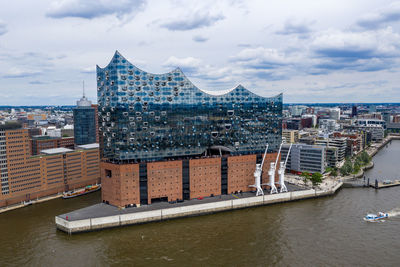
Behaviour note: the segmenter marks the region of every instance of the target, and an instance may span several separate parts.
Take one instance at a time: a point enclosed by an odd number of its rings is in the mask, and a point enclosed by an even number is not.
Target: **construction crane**
[[[293,144],[290,144],[288,152],[286,156],[285,162],[281,161],[280,163],[280,167],[278,171],[279,176],[280,192],[281,193],[286,192],[288,191],[286,186],[284,182],[285,171],[287,162],[289,157],[292,145]]]
[[[255,181],[254,185],[249,185],[249,187],[254,187],[257,189],[256,194],[256,196],[263,195],[264,195],[264,193],[261,187],[261,179],[262,169],[267,152],[269,144],[267,144],[266,147],[262,162],[260,163],[262,164],[256,164],[256,168],[254,174]]]

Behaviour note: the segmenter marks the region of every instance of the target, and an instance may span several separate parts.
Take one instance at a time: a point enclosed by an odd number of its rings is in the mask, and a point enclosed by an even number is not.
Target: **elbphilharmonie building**
[[[168,193],[158,194],[156,199],[166,197],[170,200],[190,198],[190,171],[185,171],[186,166],[190,170],[190,161],[195,159],[200,160],[219,161],[219,171],[217,175],[221,180],[218,193],[228,193],[228,174],[224,174],[228,165],[228,158],[254,157],[254,161],[258,161],[268,142],[270,153],[277,152],[281,141],[282,107],[282,94],[267,98],[255,94],[240,85],[230,90],[220,91],[208,91],[197,88],[184,74],[179,68],[165,74],[154,74],[141,70],[129,62],[117,51],[108,65],[103,68],[97,67],[97,78],[99,127],[103,161],[102,178],[112,178],[112,169],[119,165],[138,165],[138,184],[136,200],[132,200],[133,195],[129,192],[130,200],[118,202],[106,200],[112,198],[107,190],[107,179],[103,185],[103,200],[122,206],[128,204],[151,203],[148,178],[149,164],[162,164],[166,166],[172,162],[181,162],[181,170],[177,173],[181,180],[182,194],[177,193],[171,198]],[[185,180],[187,189],[185,194]],[[204,192],[205,196],[210,192]]]
[[[114,161],[135,160],[158,160],[170,157],[176,157],[201,155],[208,149],[215,147],[221,147],[233,154],[263,153],[266,143],[270,144],[271,151],[275,151],[281,142],[282,94],[269,98],[258,96],[240,85],[231,90],[219,91],[207,91],[198,89],[184,74],[179,68],[164,74],[152,74],[135,67],[117,51],[110,63],[104,68],[97,67],[98,100],[101,130],[103,141],[104,157]]]

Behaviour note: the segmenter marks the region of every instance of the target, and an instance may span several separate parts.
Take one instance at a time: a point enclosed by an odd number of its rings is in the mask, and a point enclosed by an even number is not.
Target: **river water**
[[[162,266],[166,265],[183,266],[261,266],[273,265],[280,266],[398,266],[400,262],[400,216],[394,216],[383,222],[369,223],[362,220],[367,212],[390,211],[393,215],[400,214],[400,186],[379,190],[360,188],[343,188],[335,196],[240,210],[209,215],[112,229],[69,236],[55,229],[54,216],[100,202],[100,193],[94,193],[90,195],[68,200],[59,199],[0,214],[0,266],[126,266]],[[381,151],[374,157],[375,167],[365,174],[372,179],[400,178],[400,141],[393,141],[391,145]]]

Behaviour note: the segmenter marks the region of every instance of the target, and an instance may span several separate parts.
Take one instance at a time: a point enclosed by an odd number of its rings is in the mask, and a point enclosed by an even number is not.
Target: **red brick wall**
[[[152,198],[157,198],[168,197],[168,201],[175,201],[182,198],[182,161],[165,161],[163,162],[153,162],[147,164],[148,188],[148,203],[150,204]]]
[[[245,155],[243,156],[236,156],[228,157],[228,194],[238,191],[242,191],[244,192],[256,190],[248,186],[254,184],[254,173],[256,165],[256,155]]]
[[[258,157],[255,154],[251,155],[236,156],[228,157],[228,194],[238,191],[248,192],[249,191],[254,191],[256,188],[248,186],[254,184],[254,173],[256,165],[256,157]],[[270,162],[275,162],[277,153],[270,153],[266,155],[263,167],[262,179],[262,183],[269,183],[269,177],[268,173],[270,166]],[[279,182],[279,176],[276,170],[275,177],[275,183]],[[263,186],[263,188],[269,188],[269,186]],[[279,165],[279,159],[278,162]]]
[[[108,201],[110,205],[120,206],[124,206],[130,204],[140,204],[139,172],[139,164],[116,164],[101,162],[100,166],[101,172],[102,194],[102,201]],[[111,177],[106,177],[106,170],[111,170]]]
[[[116,206],[124,206],[128,204],[140,204],[139,173],[139,164],[116,164],[101,162],[101,169],[102,193],[102,199]],[[169,201],[175,201],[183,198],[182,193],[182,161],[178,160],[176,161],[164,161],[147,163],[148,197],[148,203],[150,204],[152,199],[167,197]],[[193,159],[189,161],[190,195],[191,198],[207,197],[211,195],[221,195],[221,158],[217,158],[213,158]],[[254,173],[257,155],[245,155],[243,156],[234,156],[228,157],[228,194],[238,191],[253,191],[256,190],[248,186],[254,184]],[[268,171],[270,166],[270,162],[275,162],[276,158],[276,153],[266,155],[263,170],[263,183],[268,183]],[[111,178],[105,177],[106,169],[111,170],[112,174]],[[278,182],[278,175],[276,171],[275,181]]]
[[[269,177],[268,172],[270,168],[270,163],[273,162],[275,163],[276,159],[277,153],[268,153],[265,158],[262,175],[262,183],[268,183],[269,181]],[[275,176],[275,183],[278,183],[279,181],[279,176],[277,170],[279,169],[276,169]],[[279,166],[280,164],[280,157],[279,157],[277,165]],[[269,186],[263,186],[263,188],[269,188]]]
[[[193,159],[189,161],[189,165],[190,185],[190,198],[206,197],[212,195],[221,195],[221,158],[206,158],[204,159]]]

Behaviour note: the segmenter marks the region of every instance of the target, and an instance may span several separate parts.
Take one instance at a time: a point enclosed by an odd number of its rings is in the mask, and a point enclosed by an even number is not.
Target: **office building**
[[[329,115],[330,119],[336,120],[336,121],[340,120],[340,116],[341,112],[340,108],[333,108],[329,110]]]
[[[85,147],[79,147],[75,150],[64,148],[59,148],[43,150],[41,155],[31,156],[29,135],[27,129],[23,129],[16,124],[11,128],[5,128],[0,125],[0,166],[1,184],[0,207],[31,200],[42,197],[100,182],[99,161],[99,149],[93,146]]]
[[[294,105],[289,107],[289,110],[292,116],[297,117],[298,117],[305,113],[305,112],[307,108],[306,106],[298,105]]]
[[[307,119],[311,118],[311,126],[303,126],[303,128],[308,127],[306,128],[315,127],[317,124],[317,116],[313,114],[304,114],[303,116],[302,114],[302,119]],[[307,123],[308,125],[308,122]]]
[[[353,105],[352,108],[351,117],[356,117],[358,113],[357,112],[357,106]]]
[[[326,164],[326,147],[322,146],[302,144],[292,144],[291,152],[288,158],[286,169],[289,171],[297,173],[307,172],[314,173],[316,172],[323,173],[325,172]],[[281,151],[282,155],[282,159],[286,159],[290,144],[284,144]]]
[[[96,117],[97,112],[96,108],[92,107],[92,103],[84,95],[77,103],[77,107],[73,108],[74,124],[74,136],[76,145],[81,145],[95,143],[97,134],[96,124],[97,116]]]
[[[375,126],[381,126],[384,130],[386,126],[386,122],[384,120],[372,118],[368,118],[370,119],[357,119],[356,124],[356,125],[364,127]]]
[[[299,139],[299,131],[297,130],[282,130],[282,140],[286,143],[297,143]]]
[[[321,145],[323,146],[336,148],[337,151],[335,152],[336,156],[335,155],[336,160],[335,165],[339,165],[341,162],[345,160],[347,144],[347,138],[343,137],[340,137],[336,138],[332,138],[316,139],[315,142],[316,145]],[[332,160],[333,157],[329,158]]]
[[[298,130],[302,129],[301,120],[301,118],[289,118],[291,119],[286,119],[285,121],[285,125],[286,125],[285,129],[292,130]]]
[[[179,68],[164,74],[152,74],[137,68],[116,52],[110,63],[104,68],[97,67],[99,126],[101,145],[104,159],[101,165],[103,202],[119,206],[134,204],[147,204],[159,201],[172,201],[214,195],[226,194],[237,191],[249,191],[249,185],[254,183],[253,173],[256,162],[260,161],[267,143],[269,144],[268,162],[274,161],[282,137],[282,94],[269,98],[259,96],[249,91],[240,85],[229,91],[205,91],[199,89],[189,81]]]
[[[74,137],[57,138],[53,138],[49,136],[44,136],[40,135],[38,136],[34,136],[30,139],[31,155],[39,155],[42,150],[54,148],[59,148],[61,147],[73,149],[74,147]]]
[[[320,119],[319,122],[319,128],[328,132],[331,132],[336,131],[340,129],[340,124],[338,124],[336,120],[332,119]]]

